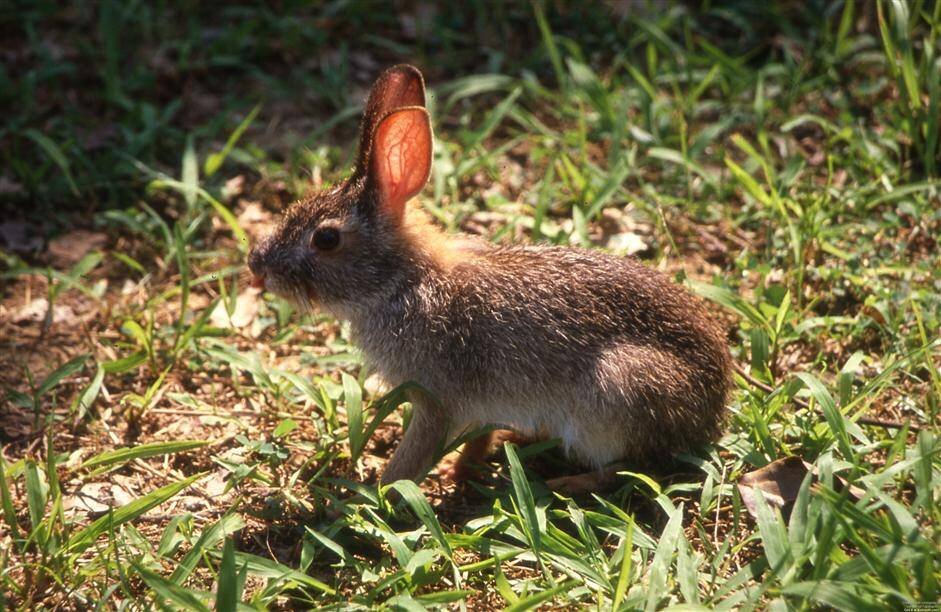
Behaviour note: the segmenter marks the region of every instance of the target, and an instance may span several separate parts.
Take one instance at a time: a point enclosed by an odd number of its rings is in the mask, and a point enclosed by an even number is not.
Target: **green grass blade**
[[[45,135],[34,129],[31,128],[24,131],[24,135],[35,142],[58,167],[65,177],[74,196],[79,196],[80,192],[73,178],[71,171],[71,166],[66,156],[61,149],[52,139]]]
[[[77,397],[72,406],[72,411],[75,415],[76,420],[80,421],[84,419],[90,409],[96,400],[100,392],[104,377],[105,371],[101,365],[99,364],[94,378],[81,394]]]
[[[678,536],[676,568],[676,580],[679,585],[681,594],[687,604],[696,605],[700,603],[699,586],[699,575],[698,568],[699,558],[690,548],[690,544],[681,529]]]
[[[730,158],[726,158],[725,163],[735,179],[745,190],[750,195],[756,200],[767,207],[771,207],[773,203],[771,196],[759,185],[757,181],[740,166]]]
[[[45,515],[45,509],[47,501],[48,491],[48,486],[40,472],[37,463],[31,459],[26,461],[25,466],[25,477],[27,500],[31,526],[34,531],[40,526]]]
[[[241,596],[241,589],[238,583],[238,574],[236,570],[234,552],[234,545],[231,539],[227,538],[225,542],[218,575],[215,608],[216,612],[236,612]]]
[[[543,7],[543,0],[536,0],[532,2],[534,14],[546,51],[549,57],[559,86],[564,89],[566,84],[565,73],[560,55]]]
[[[857,351],[852,354],[841,369],[838,378],[838,385],[840,401],[840,407],[848,406],[852,399],[853,383],[857,370],[866,356],[861,352]]]
[[[141,325],[136,321],[132,319],[127,319],[121,326],[121,331],[133,339],[150,355],[151,351],[151,337]]]
[[[246,130],[254,121],[261,109],[262,104],[257,104],[239,124],[229,137],[221,152],[210,154],[206,159],[204,165],[204,173],[207,178],[213,176],[222,165]]]
[[[109,374],[120,374],[128,372],[137,368],[146,362],[148,357],[146,350],[141,350],[125,357],[110,361],[105,362],[101,364],[102,369]]]
[[[466,145],[466,149],[473,149],[489,137],[507,114],[513,107],[522,92],[521,88],[517,87],[508,94],[507,97],[494,107],[486,116],[480,127],[474,131],[471,139]],[[460,167],[457,173],[462,174]]]
[[[285,582],[310,587],[327,594],[335,595],[336,591],[321,581],[273,560],[250,554],[236,551],[234,554],[235,564],[247,568],[247,573],[279,582]],[[218,551],[210,551],[213,556],[222,556]]]
[[[76,469],[91,469],[109,466],[116,464],[122,464],[137,459],[142,459],[162,455],[178,453],[206,446],[211,441],[197,440],[173,441],[149,443],[131,447],[121,448],[103,452],[89,459]]]
[[[728,289],[699,281],[687,279],[687,283],[696,293],[705,298],[715,302],[743,316],[756,326],[769,327],[769,321],[753,306],[744,301],[740,296]]]
[[[938,464],[941,451],[936,434],[926,429],[919,433],[915,450],[918,458],[914,471],[917,495],[914,505],[923,508],[929,517],[933,514],[935,503],[935,493],[938,483],[933,480],[933,464]]]
[[[511,605],[515,604],[519,601],[519,597],[513,590],[502,570],[501,564],[497,562],[494,563],[495,585],[496,590],[507,603]]]
[[[68,276],[74,281],[78,282],[83,277],[84,277],[97,267],[104,260],[104,254],[98,251],[92,251],[84,256],[76,263],[72,266],[68,272]]]
[[[474,74],[469,76],[457,78],[446,83],[435,87],[435,91],[442,97],[446,98],[445,104],[437,106],[438,112],[447,112],[456,102],[486,93],[507,90],[517,81],[513,78],[502,74]]]
[[[209,612],[210,608],[205,604],[205,599],[192,591],[168,580],[156,573],[133,561],[132,566],[145,582],[157,595],[158,601],[165,602],[175,605],[178,609]]]
[[[788,538],[793,558],[800,558],[805,548],[812,540],[812,530],[809,525],[811,497],[810,492],[814,474],[809,470],[801,483],[788,523]]]
[[[631,577],[633,544],[634,520],[632,516],[627,522],[625,534],[621,541],[622,559],[618,578],[613,599],[612,610],[619,610],[624,597],[627,591],[628,583]]]
[[[342,563],[351,566],[355,565],[356,561],[349,551],[332,539],[306,525],[305,529],[309,535],[319,542],[323,547],[331,551],[341,559]]]
[[[414,597],[415,600],[422,604],[437,606],[457,602],[467,597],[476,593],[476,591],[463,589],[454,589],[419,595]]]
[[[432,536],[450,560],[453,554],[451,547],[433,510],[422,492],[414,482],[403,480],[389,484],[389,487],[399,492],[415,514],[428,529]]]
[[[408,390],[415,390],[431,398],[431,393],[419,385],[409,382],[401,385],[392,390],[375,402],[373,404],[373,416],[363,430],[363,436],[364,441],[368,441],[385,419],[403,403],[408,401],[407,394]]]
[[[19,527],[6,474],[6,460],[0,455],[0,504],[2,507],[4,519],[10,531],[10,534],[14,540],[18,540],[20,536]]]
[[[44,395],[57,385],[64,379],[82,370],[86,361],[89,357],[88,353],[74,358],[62,364],[47,376],[40,385],[37,391],[38,396]]]
[[[845,459],[852,460],[855,455],[847,430],[846,421],[829,392],[817,377],[809,373],[799,372],[797,376],[808,388],[822,410],[829,426]]]
[[[236,514],[228,513],[220,518],[217,522],[203,530],[195,544],[179,563],[170,578],[173,583],[180,584],[192,573],[201,559],[212,550],[230,534],[237,531],[245,526],[244,518]]]
[[[755,488],[755,500],[757,508],[757,516],[758,532],[761,538],[766,557],[773,573],[779,576],[784,572],[785,566],[790,559],[790,547],[786,528],[780,514],[767,503],[760,489]]]
[[[175,257],[180,278],[179,285],[180,289],[179,312],[177,316],[175,336],[172,345],[175,349],[179,345],[179,337],[183,334],[189,306],[190,284],[190,263],[187,251],[187,242],[183,235],[180,223],[175,223],[173,227],[173,240]]]
[[[542,549],[541,539],[542,535],[542,528],[537,516],[535,503],[530,486],[517,454],[515,445],[507,442],[504,447],[510,466],[510,471],[516,502],[522,513],[523,524],[530,544],[538,558]]]
[[[344,401],[347,415],[349,440],[351,461],[355,464],[366,442],[363,427],[362,389],[357,380],[344,372],[341,376],[344,395]]]
[[[673,562],[680,532],[682,528],[683,506],[681,503],[670,513],[670,517],[662,533],[650,566],[646,602],[644,608],[649,611],[657,609],[658,604],[667,594],[666,588],[669,569]]]
[[[864,612],[885,610],[884,605],[877,603],[871,594],[862,594],[859,583],[844,583],[827,580],[799,582],[784,586],[782,590],[785,594],[794,595],[814,601],[826,607],[838,610],[856,610]]]
[[[521,612],[535,608],[546,602],[551,600],[560,594],[570,590],[578,583],[573,580],[569,580],[548,589],[534,593],[524,598],[520,598],[516,603],[506,608],[504,612]]]
[[[247,253],[249,244],[248,236],[231,210],[200,186],[197,190],[198,195],[211,205],[216,212],[223,220],[232,232],[237,241],[238,247],[243,254]],[[157,178],[150,183],[155,187],[168,187],[182,194],[187,193],[188,187],[182,182],[159,173]],[[165,242],[172,243],[172,239],[168,227],[164,232]]]

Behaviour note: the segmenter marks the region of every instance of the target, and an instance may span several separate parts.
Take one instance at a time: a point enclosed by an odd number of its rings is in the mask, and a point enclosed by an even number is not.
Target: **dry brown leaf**
[[[803,481],[808,473],[812,473],[814,482],[818,480],[818,469],[796,455],[774,461],[765,466],[744,475],[737,485],[746,508],[753,518],[757,518],[756,490],[760,490],[766,502],[771,505],[778,507],[785,518],[789,516]],[[850,499],[859,500],[865,493],[859,488],[848,484],[844,478],[834,475],[834,485],[837,490],[842,490],[848,486]]]
[[[783,515],[788,515],[796,498],[802,482],[808,472],[812,469],[811,465],[804,461],[799,457],[793,456],[774,461],[763,467],[748,473],[743,476],[738,484],[738,488],[744,503],[748,511],[753,517],[757,517],[757,511],[756,490],[760,490],[766,502],[781,509]]]

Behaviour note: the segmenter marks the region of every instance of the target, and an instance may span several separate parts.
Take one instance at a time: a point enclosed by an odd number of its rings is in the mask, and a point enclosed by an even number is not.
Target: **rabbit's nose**
[[[264,276],[264,256],[267,245],[267,239],[255,245],[251,250],[248,257],[248,266],[250,270],[256,277],[260,276]]]
[[[266,278],[268,274],[270,264],[269,260],[272,248],[272,241],[270,236],[256,243],[251,250],[248,257],[248,267],[252,274],[251,286],[258,289],[264,289]]]
[[[253,247],[248,256],[248,267],[252,274],[251,287],[262,290],[265,289],[266,271],[267,273],[265,262],[266,255],[269,248],[270,240],[264,239]]]

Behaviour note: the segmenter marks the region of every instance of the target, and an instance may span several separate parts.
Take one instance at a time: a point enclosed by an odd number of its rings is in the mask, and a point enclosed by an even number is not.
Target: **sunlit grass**
[[[27,288],[40,287],[50,314],[32,325],[40,354],[65,325],[52,319],[55,304],[91,304],[78,352],[41,367],[19,354],[5,360],[5,411],[27,415],[31,434],[11,440],[0,459],[0,606],[221,609],[284,607],[370,608],[591,606],[601,609],[656,609],[682,603],[709,608],[872,609],[938,601],[941,560],[941,440],[938,436],[941,378],[938,141],[938,3],[874,4],[825,3],[808,18],[753,5],[694,12],[680,5],[615,14],[596,6],[582,21],[537,3],[437,13],[418,42],[397,36],[396,21],[354,5],[337,16],[329,4],[316,19],[371,34],[365,52],[380,66],[401,59],[427,64],[437,142],[435,169],[422,203],[441,225],[504,243],[538,241],[636,253],[711,301],[728,319],[730,345],[741,367],[723,440],[659,473],[626,472],[614,491],[572,500],[549,492],[544,480],[567,467],[552,442],[502,450],[479,480],[456,492],[433,477],[421,488],[403,482],[378,491],[374,479],[409,414],[401,390],[373,390],[344,328],[324,314],[301,315],[285,302],[246,291],[243,264],[252,231],[245,209],[255,201],[266,216],[311,185],[341,179],[352,156],[360,68],[334,32],[258,8],[227,11],[209,45],[207,16],[187,12],[194,29],[174,29],[159,9],[105,3],[95,22],[103,47],[77,50],[96,76],[91,97],[118,131],[100,149],[81,146],[81,116],[63,108],[42,130],[31,101],[84,67],[49,55],[31,28],[49,18],[42,9],[21,9],[25,43],[35,57],[13,91],[22,108],[3,131],[5,172],[38,211],[61,223],[70,202],[86,200],[95,213],[84,222],[108,233],[112,245],[60,270],[31,255],[3,252],[6,307],[21,306]],[[167,52],[176,75],[224,67],[228,80],[252,86],[218,98],[212,116],[189,115],[180,97],[162,98],[143,64],[123,64],[121,48]],[[752,519],[736,484],[745,473],[792,455],[812,466],[787,517],[760,497]],[[270,134],[292,112],[278,110],[278,98],[315,101],[307,134],[286,133],[277,152]],[[466,38],[481,19],[532,43],[526,58]],[[285,61],[339,48],[337,61],[306,71]],[[124,498],[96,499],[100,484],[124,487]],[[771,38],[751,38],[754,19]]]

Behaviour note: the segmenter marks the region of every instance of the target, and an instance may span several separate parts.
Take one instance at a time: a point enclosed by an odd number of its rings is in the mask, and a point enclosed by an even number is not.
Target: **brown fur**
[[[723,336],[698,299],[662,275],[632,259],[615,257],[595,250],[539,246],[495,247],[481,241],[444,235],[411,203],[403,220],[388,210],[375,174],[366,169],[335,190],[303,200],[289,211],[279,230],[250,254],[252,272],[267,279],[268,287],[303,304],[317,304],[350,321],[354,336],[371,366],[391,385],[414,380],[427,391],[411,393],[415,415],[382,480],[421,477],[441,444],[470,428],[489,424],[505,426],[527,435],[559,437],[575,458],[596,468],[616,460],[648,460],[715,439],[722,431],[731,362]],[[395,90],[408,91],[404,106],[414,106],[420,84],[412,68],[395,67],[378,80],[366,109],[383,107],[364,118],[364,135],[377,132],[371,121],[395,121]],[[312,233],[324,224],[342,228],[341,246],[333,252],[319,253],[309,245]],[[373,143],[363,141],[358,169],[368,168]],[[431,156],[430,145],[423,145],[421,154]],[[383,82],[395,82],[393,90],[384,90]],[[418,140],[430,143],[430,133]]]
[[[482,240],[469,237],[458,237],[449,235],[433,222],[429,216],[421,208],[417,199],[411,201],[407,207],[404,221],[398,232],[404,248],[413,245],[421,250],[420,256],[438,268],[447,271],[459,264],[473,258],[474,253],[488,246]]]

